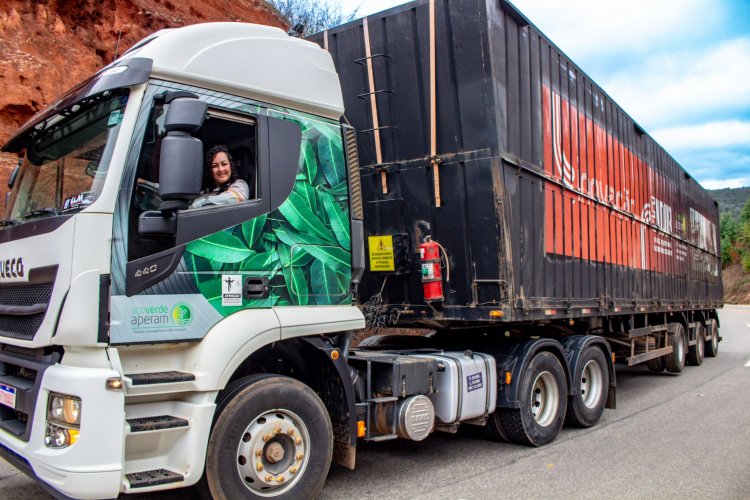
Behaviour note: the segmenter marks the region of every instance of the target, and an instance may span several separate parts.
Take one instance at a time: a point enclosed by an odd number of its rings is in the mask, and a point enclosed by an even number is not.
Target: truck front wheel
[[[227,387],[217,403],[217,416],[208,444],[205,473],[203,479],[202,496],[216,498],[263,498],[286,499],[315,497],[322,487],[331,463],[333,446],[332,426],[325,406],[314,391],[297,380],[281,376],[255,375],[238,380]]]
[[[581,353],[577,369],[572,378],[574,384],[577,384],[577,394],[569,399],[566,420],[569,424],[579,427],[591,427],[599,421],[606,405],[609,382],[609,372],[605,356],[601,350],[595,346],[589,346]]]
[[[565,373],[557,357],[549,352],[541,352],[534,357],[522,375],[519,389],[520,409],[498,408],[491,418],[490,425],[500,430],[499,435],[503,435],[512,442],[534,446],[542,446],[554,440],[562,427],[565,418],[567,386]]]

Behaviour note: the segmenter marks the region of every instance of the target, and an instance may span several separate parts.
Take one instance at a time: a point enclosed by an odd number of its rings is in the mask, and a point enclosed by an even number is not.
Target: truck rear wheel
[[[708,333],[711,337],[710,340],[706,341],[705,348],[705,353],[707,357],[716,357],[718,354],[718,346],[719,342],[718,325],[717,321],[714,319],[710,319],[707,323],[707,327]]]
[[[498,408],[491,418],[498,420],[492,425],[501,430],[510,442],[535,446],[542,446],[554,440],[562,427],[565,418],[567,386],[565,373],[557,357],[549,352],[541,352],[533,358],[522,375],[519,388],[520,409]]]
[[[699,366],[703,363],[705,348],[705,332],[702,324],[698,323],[696,327],[696,343],[689,348],[687,359],[690,365]]]
[[[673,346],[673,352],[664,357],[666,370],[671,373],[679,373],[683,371],[686,360],[686,341],[683,324],[678,323],[674,323],[670,325],[668,334],[669,344]]]
[[[503,424],[499,415],[502,409],[497,408],[494,413],[490,415],[484,427],[485,431],[492,439],[503,442],[511,442],[503,426]]]
[[[656,358],[646,361],[646,365],[649,370],[656,373],[660,373],[664,371],[665,365],[664,356]]]
[[[576,371],[573,375],[572,381],[577,387],[577,394],[569,398],[566,419],[566,423],[579,427],[591,427],[599,421],[606,405],[609,382],[609,373],[605,356],[601,350],[595,346],[589,346],[581,353]]]
[[[263,498],[286,499],[315,497],[321,488],[329,470],[333,447],[333,435],[330,419],[323,403],[314,391],[299,381],[286,377],[266,375],[254,375],[239,380],[227,387],[217,405],[217,415],[208,444],[205,473],[199,491],[204,498]]]

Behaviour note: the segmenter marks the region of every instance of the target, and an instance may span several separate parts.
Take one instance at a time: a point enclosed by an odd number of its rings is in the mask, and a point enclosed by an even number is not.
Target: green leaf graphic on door
[[[194,278],[200,292],[221,314],[227,315],[244,308],[292,305],[323,305],[350,304],[352,300],[349,285],[351,278],[351,241],[345,165],[342,140],[339,125],[299,115],[268,110],[269,115],[295,121],[302,129],[302,145],[294,188],[288,199],[275,211],[192,242],[186,246],[185,265]],[[243,306],[222,306],[222,274],[262,277],[269,279],[270,293],[268,298],[252,300],[243,299]]]

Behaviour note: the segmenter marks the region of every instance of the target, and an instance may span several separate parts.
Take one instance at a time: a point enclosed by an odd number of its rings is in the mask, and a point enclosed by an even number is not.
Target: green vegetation
[[[738,219],[742,210],[750,196],[750,187],[744,187],[740,188],[726,188],[708,191],[719,204],[720,211],[722,214],[727,213],[731,214],[736,219]]]
[[[720,217],[721,235],[721,252],[722,266],[725,268],[736,263],[741,263],[744,273],[750,273],[750,197],[746,193],[744,204],[735,216],[732,210],[725,210],[723,206]],[[747,190],[750,194],[750,188],[742,188]]]
[[[269,0],[270,4],[288,21],[290,28],[302,30],[301,35],[307,35],[319,32],[339,25],[352,20],[356,17],[358,8],[351,12],[345,12],[340,4],[333,2],[313,0]]]

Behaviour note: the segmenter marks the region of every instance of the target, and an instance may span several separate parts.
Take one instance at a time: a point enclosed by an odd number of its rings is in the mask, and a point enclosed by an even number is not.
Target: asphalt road
[[[358,449],[356,470],[351,471],[334,464],[321,495],[323,499],[441,498],[448,499],[521,498],[724,498],[750,498],[750,306],[728,306],[720,312],[722,341],[717,358],[706,358],[702,367],[688,367],[681,375],[653,374],[644,367],[629,368],[617,367],[618,410],[606,410],[600,423],[592,429],[564,429],[553,444],[537,449],[490,441],[470,426],[455,435],[436,433],[423,442],[395,441],[362,446]],[[4,463],[0,463],[0,499],[50,499],[34,482]],[[168,494],[128,496],[126,500],[153,499],[190,500],[197,497],[191,489]]]

